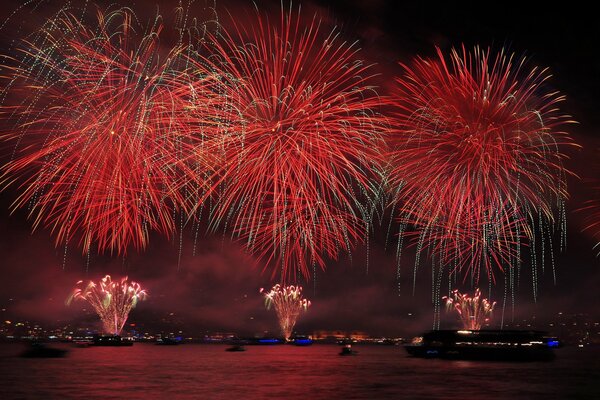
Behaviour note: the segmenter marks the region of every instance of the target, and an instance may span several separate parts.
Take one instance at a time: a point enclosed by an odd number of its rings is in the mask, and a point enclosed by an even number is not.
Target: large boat
[[[433,358],[461,359],[496,360],[512,360],[529,361],[552,360],[555,356],[553,349],[559,346],[559,342],[556,338],[548,336],[545,332],[535,331],[500,330],[439,330],[428,332],[419,337],[414,338],[412,342],[404,346],[409,354],[416,357]]]

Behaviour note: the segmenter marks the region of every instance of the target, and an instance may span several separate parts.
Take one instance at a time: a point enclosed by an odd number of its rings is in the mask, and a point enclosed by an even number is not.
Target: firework
[[[441,299],[445,300],[448,311],[453,310],[457,312],[463,325],[463,329],[475,330],[479,330],[484,324],[489,322],[496,302],[490,303],[488,299],[482,298],[480,290],[476,289],[473,297],[470,297],[466,294],[461,294],[458,290],[454,290],[450,296],[446,296]]]
[[[105,333],[110,334],[119,335],[121,332],[131,310],[136,306],[137,302],[146,298],[147,294],[138,283],[131,281],[126,277],[119,282],[114,282],[108,274],[104,278],[97,283],[92,281],[83,286],[83,281],[79,281],[71,296],[67,300],[68,305],[74,300],[83,300],[89,302],[101,319]]]
[[[586,224],[582,231],[590,233],[596,242],[594,248],[600,257],[600,202],[597,200],[590,200],[585,207],[581,208],[579,211],[587,213],[585,218]]]
[[[45,25],[35,37],[18,47],[22,56],[7,66],[9,82],[6,91],[19,104],[3,106],[3,119],[13,127],[2,138],[14,145],[13,158],[3,169],[3,187],[19,179],[21,193],[12,207],[27,207],[35,229],[39,225],[48,226],[56,237],[57,245],[79,240],[85,253],[94,244],[98,250],[125,253],[129,246],[139,249],[145,247],[152,229],[168,235],[175,230],[173,214],[186,203],[178,188],[194,176],[184,163],[197,148],[182,138],[173,107],[174,101],[168,82],[181,49],[175,47],[165,58],[159,45],[159,36],[163,28],[158,15],[151,27],[145,30],[134,23],[135,17],[128,8],[105,13],[98,11],[96,25],[89,26],[64,10]]]
[[[600,185],[600,181],[596,179],[590,181],[592,193],[592,199],[585,202],[583,207],[582,207],[577,210],[583,217],[583,224],[584,222],[583,232],[590,234],[592,239],[596,241],[594,248],[597,252],[597,255],[600,256]]]
[[[312,303],[302,297],[302,287],[298,286],[288,286],[284,287],[278,284],[268,292],[261,288],[259,292],[264,294],[266,307],[269,309],[274,306],[279,322],[282,334],[287,341],[290,338],[294,327],[301,311],[306,310]]]
[[[403,65],[406,74],[397,80],[395,91],[390,101],[395,110],[394,122],[395,131],[390,140],[392,147],[389,156],[391,163],[389,182],[399,211],[401,225],[408,228],[407,232],[417,237],[417,252],[429,251],[441,264],[454,266],[452,272],[469,271],[478,282],[481,268],[494,281],[494,271],[517,266],[521,261],[521,247],[528,246],[531,250],[533,264],[544,265],[544,246],[553,250],[553,231],[564,230],[564,202],[567,197],[565,159],[564,149],[572,144],[568,134],[559,129],[570,121],[557,108],[563,97],[546,89],[547,71],[534,68],[528,70],[526,63],[502,52],[496,55],[478,48],[470,53],[463,48],[461,52],[453,50],[448,59],[438,48],[438,59],[417,59],[411,66]],[[561,248],[565,238],[561,234]],[[542,254],[536,260],[536,251]]]
[[[205,148],[215,149],[207,152],[221,155],[222,167],[215,176],[212,193],[216,198],[212,212],[213,227],[224,226],[243,240],[250,252],[266,257],[266,265],[274,265],[273,274],[281,270],[281,279],[295,278],[297,271],[309,277],[311,266],[324,267],[326,257],[336,259],[340,249],[350,251],[355,243],[364,240],[367,234],[368,217],[375,194],[371,172],[380,159],[377,147],[380,138],[382,117],[376,113],[380,101],[371,83],[372,69],[357,58],[358,49],[342,41],[335,31],[325,32],[316,18],[308,21],[283,10],[277,24],[257,12],[252,27],[232,21],[232,29],[222,29],[220,36],[212,36],[204,44],[207,56],[193,57],[177,98],[184,98],[186,90],[190,99],[188,121],[192,129],[201,131]],[[193,101],[197,95],[203,101]]]

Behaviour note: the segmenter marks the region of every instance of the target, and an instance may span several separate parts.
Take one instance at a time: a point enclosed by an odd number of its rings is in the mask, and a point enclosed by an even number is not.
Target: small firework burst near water
[[[302,286],[282,286],[277,284],[268,292],[261,288],[259,292],[264,294],[267,309],[274,307],[280,324],[281,332],[286,340],[289,340],[301,311],[306,311],[312,303],[302,297]]]
[[[130,311],[136,306],[137,302],[146,298],[147,294],[137,282],[129,281],[126,276],[119,282],[113,282],[111,276],[107,275],[102,279],[98,283],[91,281],[84,286],[83,281],[79,281],[71,296],[67,300],[68,305],[74,300],[80,300],[87,301],[94,309],[101,319],[105,333],[110,334],[119,335],[121,332],[128,318]]]
[[[446,296],[441,299],[446,303],[447,311],[456,311],[463,325],[463,329],[478,330],[485,324],[489,322],[496,302],[491,303],[487,298],[482,298],[480,290],[476,289],[473,298],[466,294],[462,294],[458,290],[454,290],[450,296]]]
[[[475,283],[479,281],[480,272],[494,282],[494,272],[518,267],[522,260],[521,249],[528,246],[531,255],[535,289],[535,268],[543,269],[546,256],[564,245],[564,203],[567,198],[565,159],[565,150],[573,144],[568,134],[560,129],[571,121],[557,109],[563,97],[548,88],[546,82],[550,76],[546,70],[528,67],[527,63],[503,52],[497,54],[477,48],[470,52],[463,47],[462,51],[453,50],[448,58],[438,48],[438,59],[417,58],[411,65],[403,65],[405,74],[396,80],[396,87],[389,103],[395,110],[390,156],[391,164],[389,182],[398,209],[401,226],[409,226],[404,233],[416,237],[418,254],[428,251],[440,266],[449,267],[452,272],[468,272]],[[555,231],[561,231],[560,245],[553,243]]]
[[[282,9],[279,21],[272,21],[257,11],[251,25],[231,20],[231,26],[204,43],[206,56],[192,57],[191,66],[183,79],[178,98],[183,98],[186,90],[191,100],[188,115],[191,129],[203,132],[203,142],[209,153],[222,154],[222,167],[215,176],[214,191],[213,225],[224,227],[243,240],[250,251],[264,260],[266,266],[273,267],[273,275],[281,273],[281,281],[294,280],[298,272],[307,277],[315,266],[324,267],[326,258],[336,259],[341,251],[349,252],[357,242],[365,240],[375,192],[371,173],[382,157],[377,150],[381,137],[383,117],[377,113],[380,101],[371,82],[373,71],[358,58],[358,48],[342,40],[336,31],[325,31],[317,17],[308,20]]]
[[[5,187],[19,180],[21,193],[12,206],[27,208],[35,226],[43,225],[51,229],[58,245],[79,242],[86,253],[93,246],[100,251],[125,253],[129,246],[139,249],[146,247],[151,229],[169,235],[175,230],[173,214],[185,204],[179,188],[183,180],[194,176],[183,162],[192,151],[191,146],[179,136],[178,119],[174,118],[173,95],[167,82],[180,55],[180,47],[164,52],[159,39],[163,27],[159,15],[148,28],[140,27],[132,11],[126,8],[107,12],[98,11],[96,23],[89,24],[63,10],[45,24],[36,35],[17,46],[16,51],[21,55],[6,65],[8,83],[3,93],[8,99],[2,106],[2,118],[10,127],[1,138],[13,145],[13,158],[2,170],[2,183]]]

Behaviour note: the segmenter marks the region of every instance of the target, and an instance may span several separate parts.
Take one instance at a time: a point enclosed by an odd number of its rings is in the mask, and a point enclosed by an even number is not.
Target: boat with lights
[[[545,332],[537,331],[505,330],[438,330],[429,332],[413,339],[411,343],[404,345],[407,352],[414,357],[454,359],[489,360],[524,361],[547,361],[555,358],[554,348],[559,347],[560,342],[554,337],[548,336]]]
[[[133,346],[133,341],[122,337],[118,335],[95,335],[93,341],[93,346],[103,346],[122,347],[126,347]]]
[[[291,338],[291,343],[297,346],[309,346],[313,344],[313,340],[310,337],[306,336],[295,336],[292,340]]]

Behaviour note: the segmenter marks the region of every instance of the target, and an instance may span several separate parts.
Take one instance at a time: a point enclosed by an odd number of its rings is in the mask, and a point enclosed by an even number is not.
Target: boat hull
[[[505,348],[478,347],[464,348],[453,346],[442,347],[434,346],[404,345],[405,349],[411,356],[425,358],[434,358],[464,360],[479,360],[502,361],[550,361],[555,358],[555,354],[551,349],[541,348],[513,348],[509,349]]]

